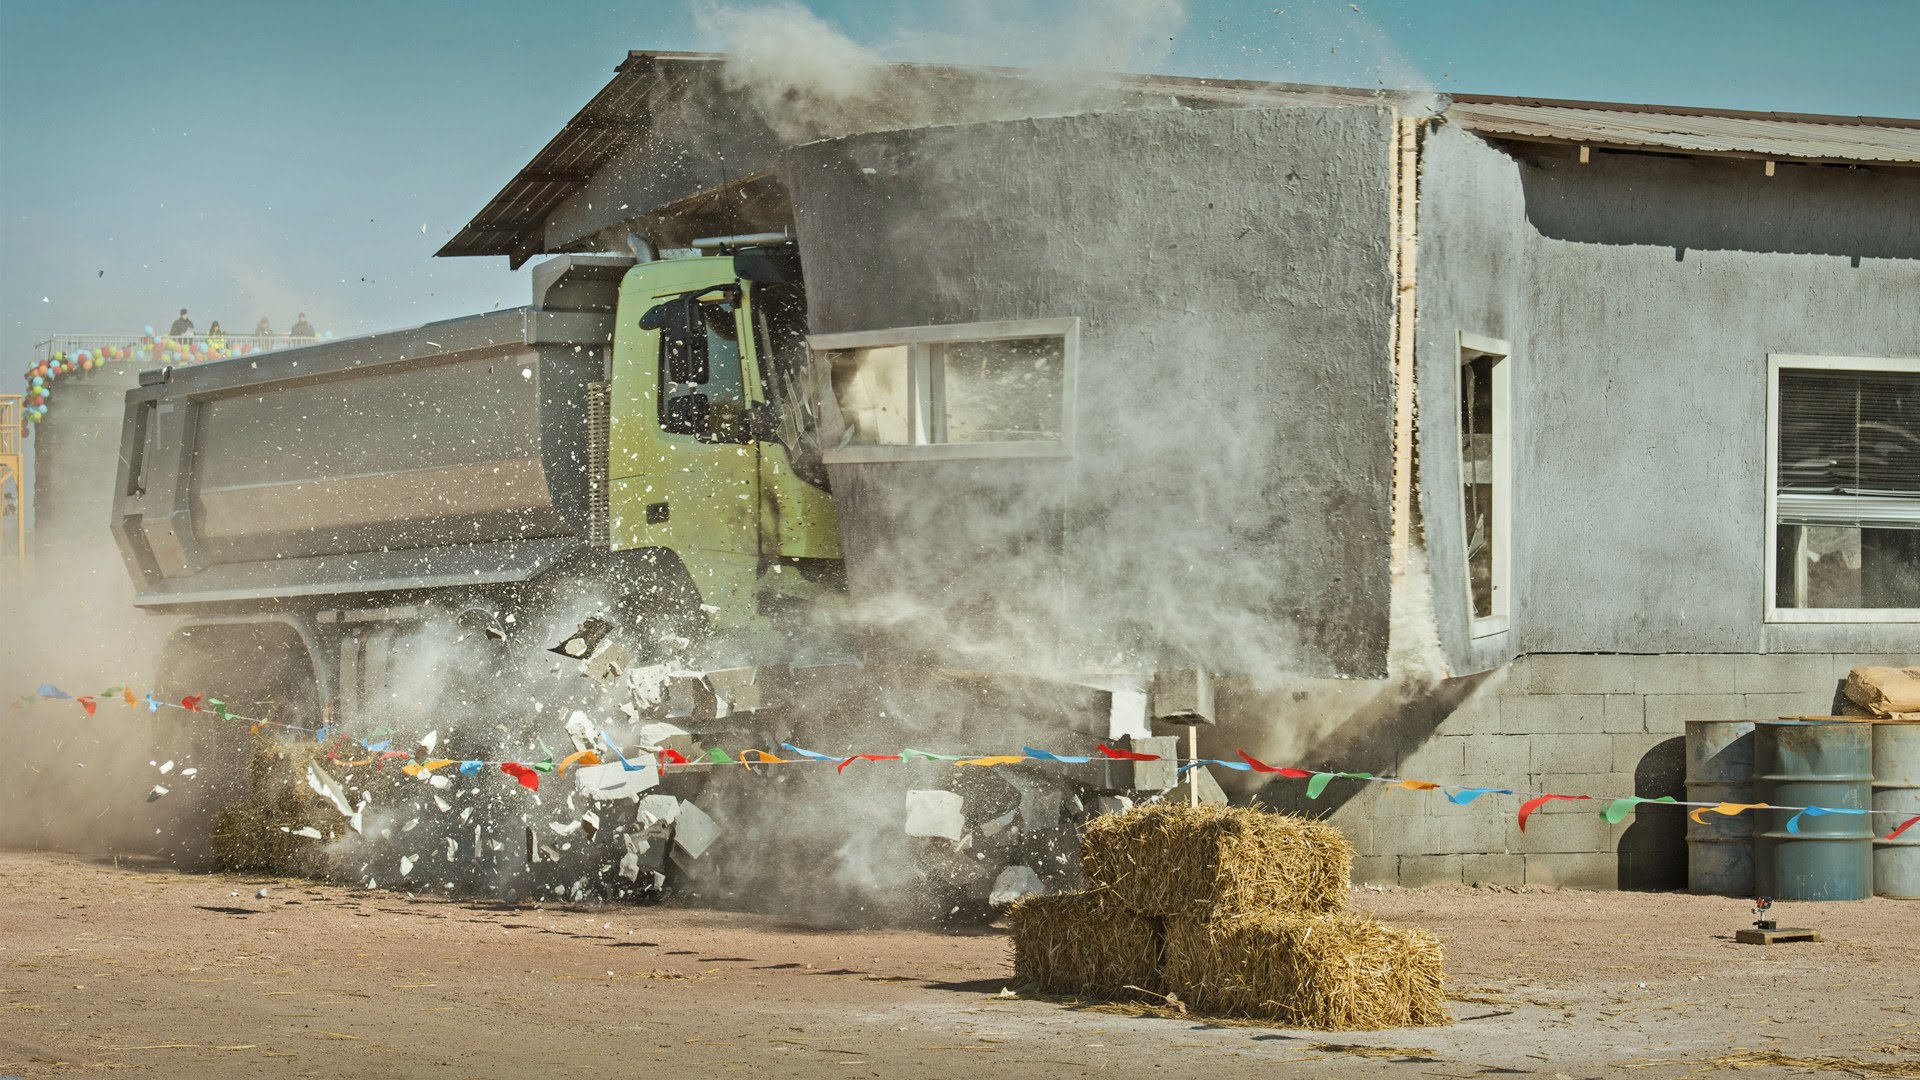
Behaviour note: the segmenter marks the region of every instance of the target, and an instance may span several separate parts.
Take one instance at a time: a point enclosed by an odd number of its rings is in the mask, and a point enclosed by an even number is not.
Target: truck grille
[[[588,459],[588,538],[590,545],[602,549],[610,547],[608,473],[610,382],[596,382],[587,385]]]

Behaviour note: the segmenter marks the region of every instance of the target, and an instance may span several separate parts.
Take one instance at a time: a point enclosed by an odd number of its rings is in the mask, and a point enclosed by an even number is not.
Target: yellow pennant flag
[[[988,756],[962,760],[955,762],[957,766],[990,766],[1019,763],[1029,759],[1024,755],[999,755],[997,756]]]
[[[789,759],[781,758],[765,751],[750,748],[740,752],[739,759],[743,765],[777,763],[788,763]],[[749,758],[749,754],[754,756]]]
[[[1390,788],[1398,788],[1416,791],[1436,790],[1439,786],[1437,783],[1420,780],[1406,779],[1390,785]]]
[[[1744,804],[1728,802],[1723,802],[1715,806],[1697,808],[1691,811],[1689,816],[1695,823],[1706,824],[1704,814],[1711,812],[1729,816],[1734,816],[1747,810],[1761,808],[1769,808],[1769,804],[1762,803],[1750,804]]]
[[[561,760],[556,767],[556,775],[563,774],[569,767],[577,764],[584,765],[596,765],[601,764],[601,759],[591,750],[582,750],[569,755]]]

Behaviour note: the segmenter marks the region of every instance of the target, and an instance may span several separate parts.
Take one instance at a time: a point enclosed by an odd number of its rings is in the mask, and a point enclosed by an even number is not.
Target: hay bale
[[[293,835],[291,830],[312,826],[325,834],[337,826],[340,817],[311,793],[304,780],[306,764],[320,755],[314,744],[293,742],[255,735],[249,770],[251,793],[220,808],[213,816],[210,849],[216,864],[224,870],[324,877],[329,863],[322,841]]]
[[[1262,1018],[1287,1026],[1329,1030],[1374,1030],[1450,1023],[1444,995],[1441,945],[1428,931],[1389,927],[1352,912],[1314,915],[1267,912],[1212,919],[1188,918],[1169,921],[1166,933],[1164,977],[1166,985],[1199,1013]]]
[[[1039,895],[1019,901],[1008,911],[1013,933],[1015,982],[1034,985],[1050,993],[1106,998],[1130,996],[1127,986],[1158,992],[1164,935],[1161,920],[1129,912],[1108,890]]]
[[[1091,820],[1083,836],[1083,862],[1090,881],[1110,887],[1127,908],[1144,915],[1197,917],[1283,909],[1304,912],[1334,911],[1346,907],[1353,853],[1352,845],[1331,825],[1310,819],[1246,808],[1154,804]]]

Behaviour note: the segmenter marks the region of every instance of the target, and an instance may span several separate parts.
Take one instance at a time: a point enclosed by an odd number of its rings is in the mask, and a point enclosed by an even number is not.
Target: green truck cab
[[[740,627],[765,606],[762,594],[805,602],[819,599],[841,556],[834,512],[808,424],[799,422],[806,411],[804,327],[795,298],[776,294],[792,286],[740,279],[733,258],[694,257],[644,263],[629,271],[621,283],[613,347],[607,459],[609,545],[612,550],[658,549],[672,552],[686,568],[714,624]]]

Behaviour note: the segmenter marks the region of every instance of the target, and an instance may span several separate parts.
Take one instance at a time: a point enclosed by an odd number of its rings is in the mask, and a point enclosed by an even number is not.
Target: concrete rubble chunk
[[[680,800],[670,795],[656,794],[645,796],[639,800],[637,811],[637,819],[644,829],[663,828],[671,825],[677,820],[682,804]]]
[[[905,796],[906,816],[904,831],[909,836],[939,838],[957,842],[962,838],[965,829],[964,800],[957,792],[934,790],[909,790]]]
[[[565,723],[565,729],[576,751],[585,751],[594,749],[595,744],[594,739],[596,727],[586,713],[581,710],[572,710]]]
[[[1005,867],[997,877],[989,894],[989,903],[995,906],[1008,905],[1027,897],[1044,894],[1047,890],[1039,876],[1029,867],[1022,865]]]
[[[1021,825],[1028,831],[1050,828],[1060,823],[1066,794],[1064,789],[1045,779],[1004,769],[999,777],[1020,793],[1019,813]]]
[[[1215,805],[1224,806],[1228,804],[1228,797],[1212,774],[1209,767],[1201,766],[1190,771],[1189,777],[1198,787],[1199,802],[1204,805]]]
[[[674,724],[663,722],[653,722],[640,725],[633,738],[639,745],[656,750],[670,749],[690,758],[693,750],[693,738],[687,730]]]
[[[676,852],[690,859],[700,859],[720,837],[721,831],[715,820],[697,805],[689,801],[681,803],[674,831],[674,847]]]

